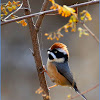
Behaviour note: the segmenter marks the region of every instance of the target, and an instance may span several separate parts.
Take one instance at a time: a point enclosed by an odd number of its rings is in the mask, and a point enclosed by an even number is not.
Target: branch
[[[73,8],[86,6],[89,5],[91,5],[99,3],[99,0],[95,0],[97,1],[91,1],[82,3],[69,6],[69,7]]]
[[[35,28],[38,33],[38,31],[40,26],[43,20],[45,14],[41,14],[43,15],[38,16],[35,26],[37,26]],[[45,11],[49,3],[49,0],[44,0],[44,3],[43,4],[40,12],[43,11]]]
[[[82,24],[84,28],[88,31],[97,42],[100,43],[99,39],[98,39],[94,33],[84,24]]]
[[[20,20],[29,18],[38,16],[39,15],[47,14],[55,13],[59,10],[57,9],[55,10],[49,10],[41,12],[28,15],[20,17],[19,17],[15,19],[8,20],[4,22],[1,22],[1,26],[2,25],[13,22],[18,21]],[[98,4],[99,2],[99,0],[95,1],[91,1],[83,3],[72,5],[68,7],[70,7],[74,8],[78,7],[82,7],[88,5]],[[26,8],[27,8],[27,7],[26,6]],[[53,14],[53,15],[54,15],[55,14]]]
[[[7,19],[12,15],[19,11],[21,8],[23,4],[23,2],[20,6],[20,7],[10,14],[5,18],[4,19],[5,22],[6,20]]]
[[[93,90],[99,86],[99,83],[97,84],[93,87],[81,93],[82,94],[84,94]],[[71,100],[76,98],[81,95],[75,95],[77,96],[72,97],[69,99],[67,100]]]
[[[18,21],[24,19],[30,18],[33,17],[37,17],[39,15],[47,14],[55,12],[57,10],[46,10],[48,11],[44,11],[36,13],[23,16],[19,17],[15,19],[7,20],[5,22],[1,22],[1,25],[7,24],[13,22]],[[29,9],[24,9],[27,10]]]
[[[38,37],[38,33],[37,28],[39,31],[39,28],[42,22],[44,15],[42,15],[38,17],[36,24],[36,26],[34,26],[34,24],[32,20],[33,19],[28,17],[27,20],[29,25],[30,33],[32,41],[33,50],[34,54],[34,57],[36,65],[37,70],[40,83],[40,86],[43,90],[43,94],[42,95],[44,100],[51,100],[49,98],[49,94],[46,82],[45,78],[44,73],[41,73],[43,70],[42,60],[40,52],[39,44],[38,40],[39,42]],[[48,5],[49,1],[50,0],[44,0],[44,1],[41,11],[47,10],[46,9]],[[23,4],[25,8],[29,8],[28,0],[23,0]],[[25,9],[25,14],[28,15],[30,14],[30,11],[27,9]]]

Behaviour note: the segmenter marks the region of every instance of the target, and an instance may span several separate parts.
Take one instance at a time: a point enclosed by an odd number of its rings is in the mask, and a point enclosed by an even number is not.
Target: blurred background
[[[14,22],[2,26],[1,29],[1,51],[2,55],[1,64],[2,78],[1,76],[2,81],[1,85],[2,95],[1,99],[4,100],[42,100],[42,99],[41,95],[35,94],[35,92],[39,87],[39,82],[36,68],[35,64],[34,59],[29,49],[30,48],[32,48],[32,43],[31,41],[30,34],[28,26],[27,27],[23,27],[19,24],[18,24]],[[73,32],[64,33],[66,32],[62,31],[64,37],[59,40],[59,42],[61,42],[67,45],[70,55],[69,64],[71,68],[72,72],[77,83],[78,87],[81,92],[86,90],[96,85],[99,81],[99,46],[95,39],[90,35],[88,36],[83,36],[79,39],[79,33],[78,31],[71,33]],[[66,24],[69,18],[64,18],[59,15],[57,16],[45,16],[44,20],[41,26],[39,34],[39,38],[41,53],[43,59],[43,64],[46,65],[47,57],[47,50],[53,43],[57,42],[56,40],[50,41],[52,40],[47,40],[45,36],[44,35],[45,33],[52,32],[56,30],[65,24]],[[93,33],[99,38],[99,4],[96,4],[92,5],[88,5],[84,7],[82,7],[78,8],[79,12],[83,10],[87,10],[89,11],[91,15],[93,20],[89,22],[85,23]],[[58,87],[52,88],[50,91],[51,100],[67,100],[67,95],[70,94],[73,96],[77,94],[71,89],[67,87],[63,87],[59,86]],[[42,4],[44,0],[29,0],[32,14],[33,13],[39,12]],[[87,100],[99,100],[99,88],[97,88],[85,94]],[[67,5],[72,5],[74,4],[89,1],[87,0],[56,0],[56,2],[62,5],[64,4]],[[53,85],[48,76],[45,73],[48,86],[49,86]],[[16,15],[20,16],[24,15],[24,11],[20,10]],[[2,4],[8,2],[8,0],[1,0]],[[82,100],[82,97],[77,97],[79,98],[75,98],[75,100]],[[79,26],[82,27],[79,23],[77,26],[77,29]],[[50,2],[48,10],[51,4]],[[36,22],[36,18],[32,18],[35,20]]]

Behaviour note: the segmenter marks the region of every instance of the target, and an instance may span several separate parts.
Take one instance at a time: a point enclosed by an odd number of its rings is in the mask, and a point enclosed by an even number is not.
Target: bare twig
[[[36,16],[41,15],[51,13],[55,12],[57,10],[46,10],[48,11],[44,11],[36,13],[23,16],[19,17],[15,19],[7,20],[5,22],[1,22],[1,26],[2,25],[13,22],[18,21],[24,19],[30,18],[33,17],[38,17]],[[29,9],[25,9],[23,10],[27,10]]]
[[[99,39],[98,39],[94,33],[84,24],[82,24],[84,28],[88,31],[97,42],[100,43]]]
[[[57,9],[55,10],[49,10],[41,12],[28,15],[24,16],[14,19],[8,20],[4,22],[1,22],[1,26],[2,25],[13,22],[18,21],[24,19],[30,18],[31,17],[35,17],[39,15],[46,14],[48,14],[55,13],[59,10]],[[98,4],[99,2],[99,0],[95,1],[91,1],[83,3],[72,5],[68,7],[71,7],[73,8],[80,7],[88,5]],[[26,8],[27,8],[27,7],[26,6]],[[53,14],[53,15],[54,15],[55,14]]]
[[[36,22],[35,27],[36,31],[38,32],[40,26],[43,20],[45,14],[41,14],[43,15],[39,15]],[[49,0],[44,0],[44,3],[43,4],[40,12],[43,11],[45,11],[49,3]]]
[[[28,17],[27,20],[29,25],[30,33],[32,41],[33,48],[34,56],[35,61],[37,70],[40,83],[40,86],[43,90],[43,94],[42,95],[44,100],[51,100],[49,99],[49,95],[48,88],[47,87],[45,78],[44,73],[40,73],[44,70],[43,69],[42,65],[43,67],[42,60],[40,52],[39,44],[38,40],[39,42],[38,37],[38,31],[36,31],[40,29],[39,28],[42,22],[44,15],[40,15],[42,16],[39,16],[35,27],[34,24],[32,20],[33,19]],[[43,6],[42,7],[42,11],[46,10],[47,6],[48,6],[49,0],[44,0]],[[25,8],[29,8],[28,0],[23,0],[23,4]],[[30,11],[27,9],[25,9],[25,14],[28,15],[30,14]]]
[[[93,90],[99,86],[99,83],[97,84],[93,87],[81,93],[82,94],[84,94]],[[69,99],[67,100],[71,100],[76,98],[81,95],[75,95],[77,96],[72,97]]]
[[[97,1],[91,1],[78,4],[71,5],[70,7],[72,8],[81,7],[89,5],[91,5],[99,3],[99,0],[95,0]]]
[[[26,9],[31,10],[28,8],[23,7],[19,10],[25,10]]]
[[[51,13],[52,14],[48,13],[50,14],[46,13],[48,14],[44,14],[48,16],[59,15],[59,13],[53,13],[55,14]]]
[[[34,57],[34,53],[32,49],[30,47],[29,49],[31,52]]]
[[[10,16],[14,14],[20,10],[23,4],[24,3],[22,3],[19,8],[18,8],[13,12],[6,17],[5,16],[4,21],[6,21]]]

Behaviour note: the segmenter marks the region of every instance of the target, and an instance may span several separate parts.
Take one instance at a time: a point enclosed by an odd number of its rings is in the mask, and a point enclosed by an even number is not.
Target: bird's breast
[[[51,81],[56,83],[58,85],[67,86],[65,85],[70,85],[69,81],[63,76],[59,73],[55,65],[51,62],[47,62],[47,70],[50,77]]]

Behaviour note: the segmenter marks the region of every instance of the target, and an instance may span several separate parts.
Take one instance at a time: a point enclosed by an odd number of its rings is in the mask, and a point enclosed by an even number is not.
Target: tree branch
[[[38,31],[40,26],[43,20],[45,14],[41,14],[43,15],[38,16],[35,26],[37,26],[35,28],[38,33]],[[41,13],[41,11],[45,11],[49,3],[49,0],[44,0],[44,2],[40,11]]]
[[[88,31],[97,42],[100,43],[99,39],[98,39],[94,33],[83,23],[84,24],[82,24],[84,28]]]
[[[31,38],[32,40],[32,44],[33,48],[34,56],[35,61],[37,70],[40,83],[40,86],[43,90],[43,95],[42,95],[44,100],[49,100],[48,96],[49,97],[48,87],[47,89],[47,87],[45,78],[44,73],[40,73],[44,70],[43,69],[42,65],[43,67],[42,62],[40,51],[40,47],[39,49],[40,45],[39,47],[38,37],[37,28],[38,30],[42,22],[44,15],[40,15],[42,16],[39,16],[36,24],[37,26],[36,27],[32,24],[34,24],[32,20],[32,18],[27,18],[29,26]],[[42,8],[43,11],[46,9],[49,2],[49,0],[44,0],[44,2]],[[25,8],[29,8],[28,0],[23,0],[23,4]],[[28,15],[30,14],[30,11],[27,9],[25,9],[25,14]]]
[[[19,17],[15,19],[7,20],[5,22],[1,22],[1,25],[7,24],[13,22],[18,21],[24,19],[30,18],[33,17],[37,17],[39,15],[47,14],[55,12],[57,10],[46,10],[48,11],[44,11],[36,13],[23,16]],[[26,10],[27,10],[27,9],[26,8]]]
[[[81,7],[89,5],[91,5],[99,3],[99,0],[95,0],[97,1],[91,1],[78,4],[71,5],[70,7],[72,8]]]
[[[4,22],[1,22],[1,26],[2,25],[13,22],[18,21],[20,20],[29,18],[38,16],[39,15],[47,14],[55,13],[59,10],[57,9],[55,10],[49,10],[45,11],[32,14],[20,17],[19,17],[15,19],[8,20]],[[83,3],[72,5],[68,7],[70,7],[74,8],[78,7],[82,7],[88,5],[98,4],[99,2],[99,0],[95,1],[91,1]],[[53,14],[53,15],[54,15],[55,14]]]
[[[14,14],[20,10],[23,4],[23,3],[19,6],[21,7],[18,7],[15,11],[10,14],[5,18],[4,19],[5,22],[10,16]]]
[[[93,87],[81,93],[82,94],[84,94],[93,90],[99,86],[99,83],[97,84]],[[76,98],[81,95],[77,95],[75,96],[74,96],[67,100],[71,100]]]

